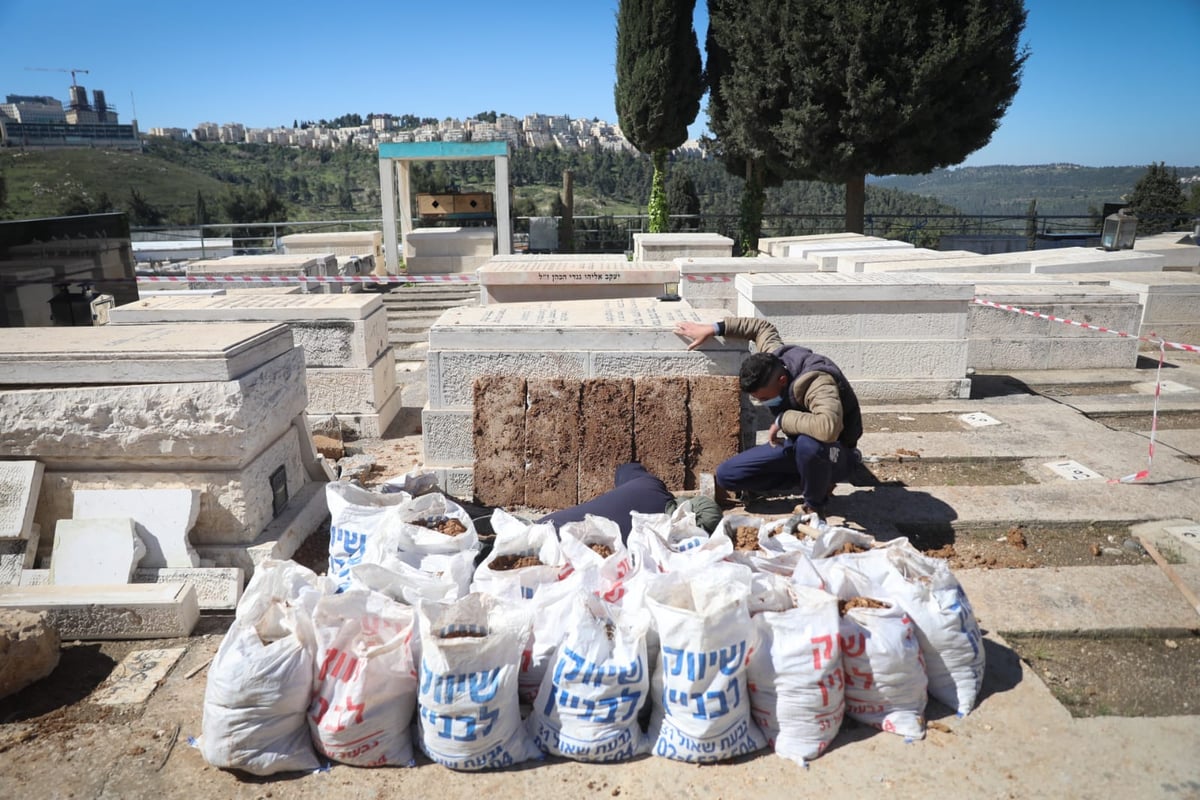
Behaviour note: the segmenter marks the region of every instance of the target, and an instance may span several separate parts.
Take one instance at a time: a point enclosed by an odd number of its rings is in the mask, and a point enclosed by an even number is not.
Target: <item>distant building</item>
[[[102,90],[95,90],[93,94],[94,102],[89,104],[85,87],[76,85],[70,88],[70,101],[66,108],[55,98],[42,96],[7,95],[5,103],[0,104],[0,146],[38,148],[61,147],[104,147],[137,149],[142,146],[136,125],[119,125],[116,110],[108,105]]]

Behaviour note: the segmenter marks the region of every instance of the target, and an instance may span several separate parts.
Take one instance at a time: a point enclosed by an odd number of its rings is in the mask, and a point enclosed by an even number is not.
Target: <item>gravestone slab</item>
[[[199,608],[203,610],[234,610],[244,588],[245,572],[241,567],[199,567],[182,569],[138,569],[133,572],[132,584],[187,583],[195,589]],[[37,586],[50,585],[49,569],[26,569],[21,572],[19,582],[21,586]]]
[[[109,676],[90,696],[91,702],[103,705],[124,705],[144,702],[185,652],[187,648],[167,648],[152,650],[136,650],[126,655]]]
[[[152,585],[132,584],[125,585],[0,587],[0,609],[17,609],[34,612],[45,612],[51,625],[57,629],[63,640],[114,640],[187,637],[200,619],[195,589],[185,584],[169,583]]]
[[[23,571],[30,569],[34,566],[40,535],[40,525],[32,523],[30,537],[25,539],[5,538],[0,540],[0,585],[11,585],[20,583]]]
[[[293,343],[288,326],[274,323],[230,323],[218,326],[196,323],[136,326],[56,327],[40,329],[35,337],[20,328],[0,328],[0,385],[36,386],[50,384],[78,385],[210,381],[230,381],[292,349]]]
[[[29,537],[37,502],[44,467],[39,461],[0,461],[0,541],[8,539],[25,539]]]
[[[135,521],[137,533],[145,545],[146,552],[138,565],[144,568],[183,568],[199,566],[199,558],[188,539],[188,533],[196,523],[200,504],[200,493],[197,489],[147,489],[75,490],[72,516],[75,520],[94,518],[129,517]]]
[[[136,533],[134,520],[127,517],[122,518],[68,519],[59,520],[56,526],[50,566],[51,584],[58,586],[84,586],[129,583],[133,573],[145,551],[145,546]]]

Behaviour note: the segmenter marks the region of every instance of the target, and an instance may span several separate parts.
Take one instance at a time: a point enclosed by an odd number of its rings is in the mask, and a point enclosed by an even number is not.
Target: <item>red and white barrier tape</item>
[[[1120,478],[1109,479],[1108,483],[1132,483],[1147,479],[1150,475],[1155,450],[1159,404],[1162,382],[1162,371],[1167,347],[1192,352],[1200,352],[1200,346],[1171,342],[1152,336],[1140,336],[1116,330],[1003,304],[976,297],[971,301],[976,304],[1096,331],[1153,343],[1159,346],[1160,355],[1157,367],[1147,464],[1146,468]]]
[[[408,275],[328,276],[280,276],[216,275],[160,276],[137,276],[137,282],[199,283],[212,282],[239,283],[349,283],[397,284],[427,282],[446,282],[469,283],[477,282],[476,276],[468,274],[446,274],[444,275]]]

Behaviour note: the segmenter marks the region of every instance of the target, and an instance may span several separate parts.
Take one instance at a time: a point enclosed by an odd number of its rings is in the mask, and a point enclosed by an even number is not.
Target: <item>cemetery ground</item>
[[[1140,522],[1164,519],[1165,509],[1192,516],[1196,480],[1198,394],[1165,396],[1159,422],[1159,451],[1147,486],[1107,486],[1101,481],[1056,484],[1043,465],[1055,456],[1077,458],[1116,476],[1111,464],[1144,467],[1150,397],[1133,398],[1127,387],[1155,378],[1149,369],[1058,376],[1053,387],[1029,387],[1029,376],[992,381],[1009,388],[963,402],[866,407],[865,464],[837,491],[828,518],[886,537],[905,534],[920,550],[946,558],[974,601],[989,658],[982,695],[975,710],[963,719],[931,699],[926,740],[915,743],[847,721],[829,751],[803,768],[765,751],[715,766],[693,766],[651,756],[616,765],[593,765],[552,758],[493,773],[454,773],[418,755],[415,769],[365,769],[336,765],[320,772],[256,778],[209,767],[188,739],[199,735],[207,668],[233,615],[206,613],[191,637],[174,640],[64,643],[61,664],[51,676],[0,703],[0,795],[31,798],[295,797],[299,798],[540,796],[547,797],[925,797],[950,790],[963,797],[1200,797],[1200,620],[1140,544]],[[186,650],[144,703],[101,706],[91,699],[119,661],[131,651],[174,647]],[[376,465],[359,479],[370,488],[421,464],[420,412],[406,407],[384,438],[346,443],[349,454],[369,455]],[[957,417],[978,406],[1005,420],[1012,448],[980,445]],[[1073,622],[1092,598],[1109,592],[1139,623],[1113,619],[1109,627]],[[1158,538],[1160,554],[1195,592],[1198,560],[1187,544]],[[796,497],[752,500],[740,510],[768,518],[791,514]],[[297,561],[323,572],[328,545],[320,530],[295,555]],[[1200,359],[1176,358],[1171,380],[1200,387]],[[948,521],[926,511],[948,506],[955,512]],[[1072,586],[1065,601],[1050,593],[1059,584]],[[1129,581],[1145,591],[1123,596]],[[1062,426],[1067,413],[1079,429]]]

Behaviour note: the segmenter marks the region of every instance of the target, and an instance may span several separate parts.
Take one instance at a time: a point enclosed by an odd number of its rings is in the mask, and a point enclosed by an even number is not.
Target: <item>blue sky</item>
[[[71,75],[25,69],[29,67],[88,69],[76,79],[90,90],[100,88],[126,123],[136,110],[140,127],[193,127],[201,122],[241,122],[251,127],[290,125],[293,120],[331,118],[350,111],[465,117],[490,109],[519,116],[535,112],[616,120],[613,100],[616,0],[526,0],[506,4],[464,0],[449,2],[331,2],[252,0],[185,3],[136,0],[0,0],[0,94],[48,94],[66,101]],[[1031,50],[1021,89],[990,144],[968,157],[964,165],[1074,163],[1091,166],[1144,165],[1157,160],[1176,166],[1200,166],[1200,0],[1025,0],[1029,15],[1024,40]],[[697,30],[703,43],[705,0],[698,0]],[[703,109],[692,131],[704,128]]]

